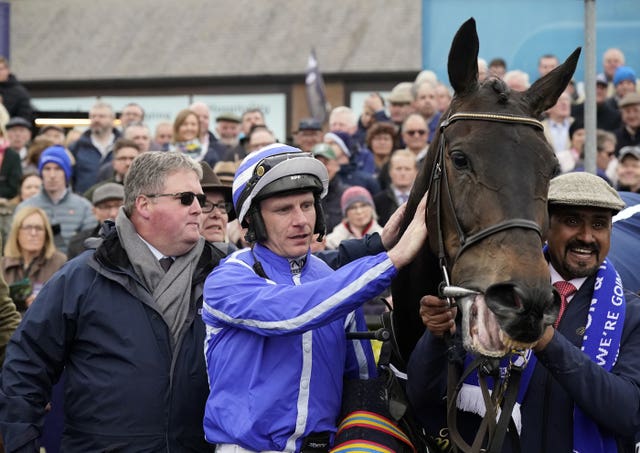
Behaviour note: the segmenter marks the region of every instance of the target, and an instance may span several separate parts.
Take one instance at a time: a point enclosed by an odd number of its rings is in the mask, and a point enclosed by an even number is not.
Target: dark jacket
[[[67,256],[69,260],[79,255],[83,252],[89,248],[84,245],[85,240],[91,237],[98,238],[100,235],[101,225],[97,225],[96,227],[92,228],[85,229],[75,234],[69,241],[67,252]]]
[[[384,226],[391,216],[399,206],[394,192],[392,187],[387,187],[384,191],[380,192],[373,197],[376,211],[378,218],[378,223],[382,226]]]
[[[13,74],[10,74],[8,80],[4,82],[0,82],[0,95],[2,98],[2,102],[11,117],[21,117],[31,122],[33,118],[33,110],[29,93],[23,85],[19,83]]]
[[[103,243],[95,252],[88,251],[71,261],[47,283],[26,315],[7,348],[7,359],[3,370],[0,397],[0,426],[8,452],[38,437],[52,386],[65,368],[65,427],[61,450],[67,452],[107,451],[130,452],[201,452],[214,450],[204,439],[202,423],[208,389],[203,350],[205,331],[201,316],[203,281],[223,255],[212,246],[206,243],[192,278],[191,299],[186,327],[173,348],[171,334],[153,299],[134,272],[113,225],[110,221],[111,228]]]
[[[536,354],[538,360],[521,407],[522,419],[521,447],[523,453],[539,453],[548,452],[569,453],[573,451],[573,411],[575,403],[604,430],[617,433],[618,452],[634,453],[634,434],[640,432],[640,370],[638,358],[640,354],[640,299],[630,293],[626,294],[626,312],[618,359],[610,374],[593,362],[580,350],[595,281],[595,275],[585,281],[570,303],[553,338],[544,350]],[[414,349],[409,363],[407,393],[419,419],[430,433],[438,433],[446,425],[445,418],[446,412],[444,396],[446,392],[447,346],[443,340],[434,337],[427,331]],[[480,421],[479,415],[458,411],[458,428],[468,443],[472,442]],[[508,438],[502,452],[511,452]]]
[[[75,163],[71,180],[72,189],[77,193],[82,194],[94,184],[97,182],[97,177],[100,166],[112,160],[112,152],[110,150],[103,156],[93,144],[91,140],[91,130],[89,129],[83,133],[79,139],[69,148],[75,159]],[[117,140],[122,134],[116,129],[112,130]]]
[[[207,151],[202,160],[208,163],[212,169],[216,163],[220,161],[222,157],[220,153],[224,150],[218,140],[212,132],[208,131],[208,146]]]
[[[0,168],[0,198],[10,199],[14,197],[18,194],[22,173],[21,160],[19,154],[8,147],[4,152],[4,156]]]
[[[618,110],[613,108],[605,102],[596,105],[596,120],[597,128],[612,132],[614,132],[621,124],[621,116]],[[580,104],[574,105],[571,108],[571,116],[578,121],[583,121],[584,117],[584,103]]]
[[[343,183],[347,186],[361,186],[367,189],[372,196],[378,193],[380,189],[377,179],[372,176],[372,174],[369,174],[357,169],[356,163],[352,162],[345,165],[341,165],[340,169],[336,176],[340,178]]]
[[[619,128],[614,131],[616,138],[616,155],[618,155],[620,150],[621,149],[626,146],[636,146],[640,145],[640,128],[632,135],[623,123]]]
[[[340,178],[336,176],[331,180],[329,182],[327,195],[321,201],[325,217],[327,234],[331,232],[335,226],[341,222],[343,218],[341,207],[341,196],[348,186],[344,184]]]

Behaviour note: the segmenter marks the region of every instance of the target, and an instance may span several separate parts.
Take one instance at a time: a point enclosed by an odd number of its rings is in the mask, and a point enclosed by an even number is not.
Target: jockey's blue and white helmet
[[[232,196],[239,223],[247,228],[247,214],[253,204],[267,197],[305,191],[312,191],[317,200],[327,195],[329,178],[325,165],[310,154],[303,152],[297,148],[276,142],[246,156],[236,172],[232,188]]]

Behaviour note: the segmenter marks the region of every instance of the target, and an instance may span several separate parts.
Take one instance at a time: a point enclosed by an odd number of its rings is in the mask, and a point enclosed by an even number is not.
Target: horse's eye
[[[456,169],[461,170],[469,168],[469,162],[465,154],[459,151],[455,151],[451,153],[450,158],[453,164]]]

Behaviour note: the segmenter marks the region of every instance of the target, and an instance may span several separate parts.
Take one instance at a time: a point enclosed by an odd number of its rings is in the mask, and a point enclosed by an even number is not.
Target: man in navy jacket
[[[200,165],[180,153],[147,152],[135,159],[125,180],[125,202],[114,222],[107,222],[102,243],[96,250],[86,251],[68,263],[44,286],[8,345],[0,389],[0,426],[7,452],[38,452],[37,444],[52,389],[64,369],[64,429],[61,450],[67,452],[109,451],[128,452],[157,451],[174,452],[213,451],[205,441],[202,422],[208,390],[203,351],[205,331],[200,315],[204,280],[223,255],[200,236],[199,222],[203,207],[207,202],[199,182],[202,172]]]

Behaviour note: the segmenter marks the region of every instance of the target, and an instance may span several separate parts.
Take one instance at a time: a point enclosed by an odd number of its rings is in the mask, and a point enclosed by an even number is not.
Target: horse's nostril
[[[501,283],[492,285],[485,291],[485,297],[487,301],[487,305],[493,310],[494,310],[493,304],[499,304],[503,308],[507,307],[518,310],[522,308],[524,297],[522,293],[516,285],[512,283]]]

